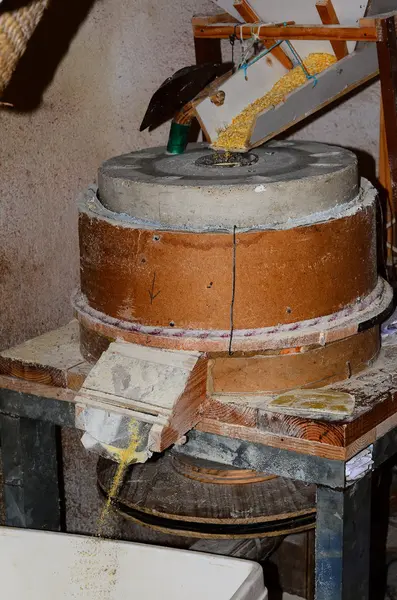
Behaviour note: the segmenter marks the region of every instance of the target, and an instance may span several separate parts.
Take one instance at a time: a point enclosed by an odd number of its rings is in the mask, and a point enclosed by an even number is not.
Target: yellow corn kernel
[[[271,107],[274,107],[282,102],[287,94],[306,83],[307,79],[304,71],[300,65],[291,70],[278,81],[275,84],[269,92],[249,105],[238,115],[234,118],[229,126],[219,132],[218,138],[212,145],[213,148],[225,150],[242,150],[246,149],[255,119],[258,114]],[[335,56],[327,53],[312,53],[303,61],[307,71],[311,75],[315,75],[323,71],[331,65],[336,62]]]

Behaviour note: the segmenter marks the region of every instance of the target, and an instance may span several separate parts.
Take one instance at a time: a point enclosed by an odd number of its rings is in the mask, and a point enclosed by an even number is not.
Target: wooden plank
[[[222,55],[221,40],[199,39],[194,36],[194,45],[196,64],[199,65],[212,62],[222,63]],[[216,23],[220,20],[235,21],[235,19],[226,13],[222,13],[217,15],[213,15],[209,17],[193,17],[192,22],[193,28],[201,23]],[[191,122],[189,134],[189,141],[190,143],[199,141],[198,140],[201,129],[203,132],[203,136],[206,141],[210,141],[204,129],[196,117]]]
[[[390,223],[396,218],[397,212],[397,112],[396,108],[397,98],[397,44],[394,14],[386,19],[377,20],[377,25],[384,40],[377,43],[381,85],[384,129],[384,135],[381,128],[381,137],[380,156],[381,160],[380,171],[381,182],[388,193],[388,199],[390,218]],[[393,223],[388,232],[391,246],[396,246],[396,237],[397,227]],[[390,256],[395,255],[392,250]]]
[[[247,0],[235,0],[232,5],[246,23],[257,23],[261,21],[258,15]]]
[[[316,3],[316,7],[322,22],[325,25],[339,25],[340,23],[335,11],[332,0],[318,0]],[[345,41],[332,41],[331,44],[335,54],[336,58],[339,60],[343,58],[348,55],[348,49],[347,45]]]
[[[258,410],[245,404],[239,405],[218,400],[212,397],[209,397],[205,406],[205,418],[226,423],[248,427],[256,427],[257,424]]]
[[[277,26],[261,23],[260,40],[278,39],[276,40],[318,40],[341,41],[369,41],[374,42],[378,40],[378,35],[377,30],[374,26],[350,27],[339,25],[297,25]],[[227,39],[236,32],[237,38],[247,39],[251,37],[253,31],[257,31],[258,26],[240,25],[236,26],[231,23],[223,24],[194,25],[194,35],[196,38],[217,39]]]
[[[212,394],[238,394],[242,396],[246,394],[281,393],[299,388],[311,388],[321,387],[352,377],[367,367],[378,355],[380,342],[378,328],[373,328],[364,332],[324,346],[288,354],[267,353],[263,354],[258,353],[252,356],[235,357],[219,356],[209,361],[209,377],[208,388]]]
[[[76,392],[72,390],[57,387],[41,383],[33,382],[6,376],[0,374],[0,390],[3,389],[15,391],[24,394],[28,394],[42,398],[55,399],[70,402],[74,402]]]
[[[85,362],[77,365],[69,369],[66,374],[66,388],[76,391],[80,389],[91,370],[94,364],[91,363]]]
[[[298,438],[277,435],[254,428],[249,428],[242,426],[224,423],[217,421],[205,418],[196,425],[195,429],[202,432],[214,434],[230,438],[244,440],[248,442],[260,444],[264,447],[271,447],[275,449],[282,449],[333,460],[345,460],[346,452],[345,448],[331,445],[324,443]]]
[[[322,419],[321,420],[304,417],[300,417],[260,410],[258,412],[258,430],[272,433],[283,438],[297,438],[338,447],[345,447],[346,424],[337,422],[328,422]]]
[[[247,0],[235,0],[234,7],[246,23],[257,23],[261,21],[258,15],[251,6]],[[285,68],[290,69],[293,67],[292,60],[286,55],[281,47],[276,47],[270,52]],[[269,48],[273,46],[276,40],[272,39],[264,40],[263,44],[265,48]]]
[[[387,257],[391,265],[393,253],[392,249],[393,243],[397,229],[394,220],[395,211],[392,211],[391,203],[393,195],[391,184],[391,180],[388,151],[387,146],[387,141],[383,102],[381,97],[380,118],[379,147],[379,180],[383,193],[380,197],[382,204],[382,211],[386,216],[386,240],[388,244],[387,253]],[[386,263],[386,252],[384,258]],[[382,246],[381,251],[385,252]]]
[[[0,353],[0,374],[7,375],[33,382],[60,387],[67,387],[70,380],[73,386],[81,385],[84,372],[88,372],[89,366],[80,353],[79,340],[79,325],[76,319],[65,326],[49,332]]]
[[[371,15],[367,17],[364,17],[359,20],[359,27],[371,27],[375,26],[377,30],[378,36],[378,41],[386,41],[387,35],[384,29],[382,28],[381,23],[389,20],[393,19],[395,26],[397,23],[397,12],[394,8],[386,12],[382,12],[376,11],[371,10]],[[391,4],[388,1],[387,4]]]
[[[126,343],[112,343],[102,355],[87,377],[75,400],[80,405],[88,405],[100,408],[106,408],[110,411],[122,409],[139,420],[153,425],[150,450],[160,452],[176,442],[197,423],[203,410],[206,399],[207,371],[207,359],[199,353],[164,350]]]

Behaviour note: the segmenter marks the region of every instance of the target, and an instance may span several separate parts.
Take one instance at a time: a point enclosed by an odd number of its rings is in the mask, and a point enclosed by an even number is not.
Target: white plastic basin
[[[14,600],[206,600],[265,600],[267,596],[263,581],[262,569],[254,562],[228,558],[212,555],[139,544],[55,533],[9,528],[0,528],[0,577],[2,597]]]

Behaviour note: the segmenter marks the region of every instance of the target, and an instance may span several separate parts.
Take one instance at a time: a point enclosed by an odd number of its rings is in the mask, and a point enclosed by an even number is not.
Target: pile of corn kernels
[[[258,114],[271,107],[280,104],[288,93],[301,86],[307,81],[306,74],[300,65],[291,70],[278,81],[269,92],[248,106],[236,117],[232,121],[228,127],[220,131],[217,140],[212,144],[212,148],[226,150],[241,150],[246,149],[255,119]],[[312,53],[303,62],[309,75],[316,75],[324,70],[336,62],[336,56],[325,53]]]

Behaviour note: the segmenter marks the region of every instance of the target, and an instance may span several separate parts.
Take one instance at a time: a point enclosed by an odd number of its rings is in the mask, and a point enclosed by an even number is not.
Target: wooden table
[[[356,401],[353,415],[343,421],[332,418],[306,418],[267,411],[266,406],[245,406],[221,397],[212,399],[205,417],[189,435],[187,444],[178,448],[181,453],[244,469],[250,468],[317,485],[316,564],[316,600],[366,600],[369,596],[369,564],[371,509],[371,481],[374,471],[397,453],[397,344],[384,347],[377,362],[358,376],[331,387],[352,393]],[[75,427],[75,396],[91,367],[80,355],[77,322],[73,321],[66,326],[29,341],[13,349],[0,353],[0,426],[7,525],[54,530],[62,530],[64,523],[62,489],[60,477],[60,427]],[[363,453],[363,462],[366,466],[353,469],[358,453]]]

